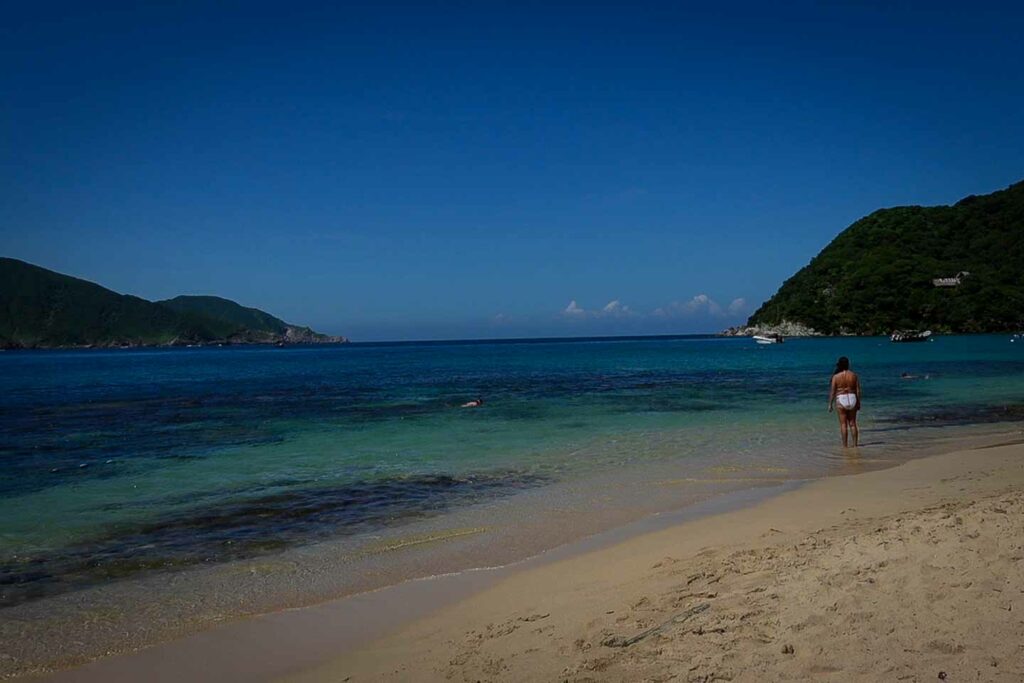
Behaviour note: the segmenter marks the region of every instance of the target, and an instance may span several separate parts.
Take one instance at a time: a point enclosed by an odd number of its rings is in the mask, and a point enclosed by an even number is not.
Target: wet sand
[[[228,624],[133,654],[105,659],[48,677],[57,681],[162,680],[285,680],[295,681],[386,680],[777,680],[805,678],[935,680],[939,670],[989,680],[1020,680],[1024,665],[1017,642],[1024,642],[1021,558],[1024,554],[1024,446],[1018,430],[971,442],[970,448],[861,474],[737,493],[584,540],[509,567],[411,582],[305,609],[290,610]],[[859,468],[854,455],[849,470]]]
[[[466,600],[420,619],[390,635],[286,678],[293,683],[326,681],[631,680],[738,681],[791,680],[1024,680],[1024,444],[1015,441],[912,461],[892,469],[821,480],[746,508],[689,522],[515,574]]]
[[[351,536],[342,535],[320,543],[296,546],[279,553],[221,563],[212,560],[193,567],[140,573],[79,590],[45,596],[0,610],[0,679],[79,666],[100,658],[117,657],[183,639],[219,640],[219,633],[233,624],[258,616],[256,623],[276,622],[297,608],[319,606],[423,577],[459,574],[444,600],[403,599],[402,606],[416,605],[415,612],[389,609],[354,617],[360,629],[326,628],[301,639],[264,661],[260,670],[275,675],[321,659],[398,627],[406,621],[477,590],[483,576],[470,568],[497,567],[517,570],[556,558],[594,550],[595,542],[608,544],[698,515],[711,514],[823,475],[889,467],[916,454],[953,450],[966,439],[987,440],[1008,430],[1005,425],[928,429],[875,436],[856,463],[845,462],[836,447],[823,455],[803,440],[782,452],[765,446],[754,454],[730,453],[706,459],[642,461],[630,467],[527,489],[516,494]],[[664,433],[631,440],[629,445],[671,453],[676,436],[663,445]],[[229,657],[220,656],[214,669],[228,676],[234,669]],[[346,623],[346,607],[330,608],[332,624]],[[436,580],[420,592],[439,592]],[[495,581],[500,572],[486,571],[486,581]],[[280,644],[279,634],[268,639]]]

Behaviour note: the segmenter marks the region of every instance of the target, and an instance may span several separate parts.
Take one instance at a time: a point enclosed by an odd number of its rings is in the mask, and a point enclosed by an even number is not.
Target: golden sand
[[[819,481],[748,508],[682,524],[610,547],[516,573],[497,585],[413,623],[384,638],[286,679],[293,682],[350,681],[753,681],[802,680],[849,681],[1024,681],[1024,446],[1017,442],[911,461],[896,468]]]

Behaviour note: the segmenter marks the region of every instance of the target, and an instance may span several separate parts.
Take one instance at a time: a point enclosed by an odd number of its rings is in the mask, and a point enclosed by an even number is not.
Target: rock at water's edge
[[[723,336],[780,335],[784,337],[796,337],[823,336],[821,333],[802,323],[783,320],[781,323],[770,325],[736,326],[727,329],[720,333]]]

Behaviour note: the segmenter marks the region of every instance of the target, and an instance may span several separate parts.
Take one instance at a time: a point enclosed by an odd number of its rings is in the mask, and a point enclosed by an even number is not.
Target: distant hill
[[[240,330],[236,333],[251,343],[274,343],[280,341],[288,343],[337,343],[345,340],[340,337],[334,337],[318,333],[307,327],[292,325],[261,310],[243,306],[233,301],[215,296],[193,296],[183,295],[156,303],[186,315],[201,316],[236,325]]]
[[[855,222],[836,237],[809,264],[783,283],[780,289],[751,316],[747,325],[762,329],[783,325],[804,326],[825,334],[880,334],[896,329],[927,328],[937,332],[974,332],[1019,331],[1024,325],[1024,181],[992,194],[968,197],[952,206],[921,207],[911,206],[879,210]]]
[[[214,297],[180,297],[165,303],[155,303],[134,296],[119,294],[93,283],[51,271],[19,260],[0,257],[0,348],[34,348],[111,346],[143,346],[221,343],[317,343],[346,341],[342,338],[320,335],[306,328],[289,325],[266,313]]]
[[[279,319],[261,310],[242,306],[234,301],[214,296],[191,296],[183,295],[171,299],[155,302],[181,313],[190,313],[202,315],[219,320],[230,322],[240,327],[251,330],[282,334],[291,326]]]

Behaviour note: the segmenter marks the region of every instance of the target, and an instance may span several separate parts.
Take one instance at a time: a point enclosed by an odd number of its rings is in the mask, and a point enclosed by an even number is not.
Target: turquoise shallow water
[[[1024,341],[1011,343],[1008,336],[958,336],[921,344],[892,344],[882,338],[796,339],[779,346],[759,347],[748,339],[676,338],[302,347],[0,353],[0,606],[143,573],[264,554],[316,541],[388,528],[538,489],[591,480],[614,483],[616,473],[658,466],[683,476],[716,464],[783,471],[790,477],[820,476],[838,463],[834,417],[825,414],[827,382],[837,355],[849,355],[865,387],[864,438],[867,447],[902,445],[927,427],[1019,420],[1024,413]],[[459,404],[480,395],[486,400],[480,409],[459,409]]]

